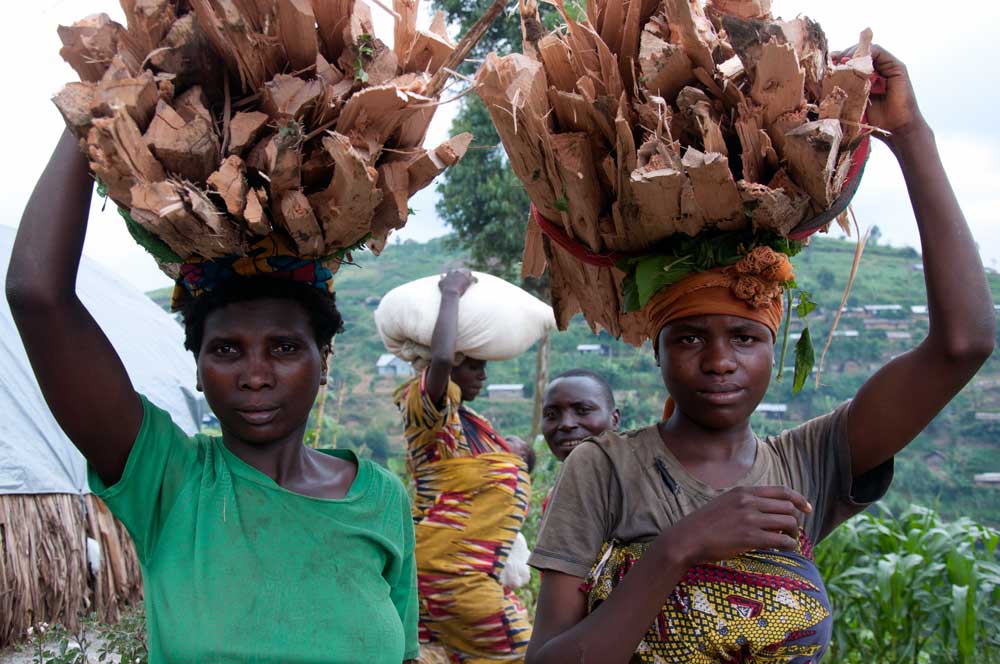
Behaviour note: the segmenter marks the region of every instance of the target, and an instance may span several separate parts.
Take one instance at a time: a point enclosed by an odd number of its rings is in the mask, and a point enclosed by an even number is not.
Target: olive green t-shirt
[[[586,578],[597,559],[603,543],[614,539],[624,543],[645,542],[732,487],[714,489],[690,475],[662,441],[656,425],[626,433],[609,432],[576,447],[567,458],[542,521],[537,543],[528,563],[534,567]],[[803,494],[815,509],[805,517],[803,528],[811,544],[817,543],[835,527],[884,495],[892,479],[893,461],[889,461],[857,478],[853,477],[846,428],[850,401],[833,411],[780,434],[757,440],[757,451],[751,470],[733,486],[786,486]]]
[[[341,449],[327,452],[358,464],[356,477],[344,499],[320,499],[289,492],[230,452],[219,437],[187,436],[164,412],[143,398],[144,419],[120,481],[106,488],[91,468],[88,479],[93,490],[130,531],[142,568],[151,663],[376,663],[395,664],[418,655],[414,539],[409,502],[401,481],[381,467]]]

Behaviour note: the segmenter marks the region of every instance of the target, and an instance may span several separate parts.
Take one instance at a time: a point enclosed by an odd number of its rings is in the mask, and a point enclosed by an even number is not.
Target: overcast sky
[[[993,63],[1000,19],[1000,3],[972,0],[957,5],[959,12],[941,11],[941,4],[895,0],[773,0],[774,14],[788,17],[803,13],[821,22],[833,49],[852,45],[863,28],[872,27],[876,41],[907,62],[925,116],[935,131],[947,169],[988,266],[1000,269],[1000,133],[996,121],[1000,95]],[[64,84],[77,76],[60,58],[56,26],[102,11],[123,22],[118,3],[111,0],[37,0],[33,3],[7,3],[0,35],[0,62],[4,63],[5,102],[0,108],[0,127],[4,127],[4,152],[0,167],[0,224],[16,226],[28,197],[62,129],[62,119],[49,99]],[[890,152],[877,142],[853,207],[863,225],[878,224],[884,240],[894,245],[919,246],[916,228],[900,173]],[[135,245],[111,203],[103,213],[96,197],[84,252],[143,290],[170,285],[151,259]],[[435,194],[433,184],[410,200],[415,213],[398,236],[422,241],[449,232],[434,211]],[[446,137],[455,104],[440,107],[427,142],[436,144]],[[391,18],[375,6],[376,33],[391,44]],[[429,12],[422,11],[424,26],[429,20]]]

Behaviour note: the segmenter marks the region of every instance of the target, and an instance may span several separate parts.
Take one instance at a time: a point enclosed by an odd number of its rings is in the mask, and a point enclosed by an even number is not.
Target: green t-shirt
[[[380,466],[344,450],[329,450],[329,454],[358,463],[357,476],[344,499],[317,499],[288,491],[228,451],[220,438],[198,435],[189,438],[164,412],[143,398],[144,414],[142,425],[120,481],[107,488],[91,469],[88,477],[93,491],[104,500],[131,533],[142,569],[151,663],[208,662],[271,663],[397,663],[418,656],[414,537],[408,498],[400,480]]]

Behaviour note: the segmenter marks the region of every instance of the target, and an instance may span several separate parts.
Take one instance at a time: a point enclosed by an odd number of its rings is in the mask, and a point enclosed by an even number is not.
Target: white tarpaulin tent
[[[189,433],[197,432],[198,404],[195,388],[195,364],[192,355],[183,348],[183,330],[170,316],[147,297],[91,260],[83,258],[76,287],[80,298],[109,338],[128,371],[134,386],[154,403],[169,412],[180,427]],[[0,383],[0,494],[88,493],[84,461],[52,417],[38,387],[15,326],[5,297],[0,297],[0,365],[2,372]],[[5,281],[15,232],[13,228],[0,226],[0,282]]]
[[[100,620],[115,621],[122,605],[141,598],[141,576],[129,536],[99,500],[88,492],[85,463],[51,415],[37,385],[4,296],[0,298],[0,647],[24,637],[26,628],[36,622],[62,623],[74,629],[79,611],[96,611]],[[173,318],[145,296],[85,257],[81,262],[77,284],[78,295],[117,349],[136,389],[170,413],[176,423],[189,434],[197,431],[200,410],[195,385],[195,365],[192,355],[183,348],[183,331]],[[5,282],[16,229],[0,225],[0,282]]]

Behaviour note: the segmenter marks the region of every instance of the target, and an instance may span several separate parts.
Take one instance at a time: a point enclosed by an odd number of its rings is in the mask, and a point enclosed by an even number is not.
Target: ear
[[[611,421],[612,425],[611,430],[617,430],[619,426],[621,419],[621,410],[616,407],[612,414]]]

